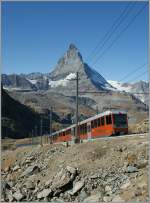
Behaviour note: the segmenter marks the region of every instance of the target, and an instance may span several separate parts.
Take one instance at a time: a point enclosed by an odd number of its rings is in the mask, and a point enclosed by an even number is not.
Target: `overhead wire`
[[[119,16],[114,22],[110,28],[98,43],[94,49],[92,50],[90,54],[87,58],[90,58],[96,51],[99,46],[103,41],[104,39],[105,41],[105,39],[109,34],[112,30],[115,25],[120,19],[124,14],[124,12],[125,14],[130,4],[130,2],[129,2],[126,7],[125,7],[123,11]]]
[[[131,80],[127,82],[132,82],[138,78],[146,74],[147,72],[148,74],[148,70],[147,70],[143,72]]]
[[[124,28],[116,37],[109,46],[105,49],[104,50],[101,54],[95,61],[93,64],[94,66],[100,59],[100,57],[101,59],[103,55],[113,46],[116,41],[118,41],[122,35],[129,27],[140,14],[144,9],[147,5],[147,1],[142,7],[133,17],[129,22]]]
[[[132,3],[134,4],[131,5],[131,2],[129,2],[121,14],[113,24],[110,29],[105,35],[102,39],[98,44],[95,49],[91,55],[92,58],[92,56],[95,57],[98,53],[99,52],[95,53],[95,54],[93,53],[97,51],[95,50],[99,51],[101,49],[102,51],[102,49],[112,36],[115,32],[120,26],[124,21],[130,13],[131,11],[134,7],[136,3],[136,1]]]
[[[122,78],[118,81],[120,82],[123,81],[127,78],[131,76],[132,74],[137,72],[137,71],[141,69],[147,65],[147,63],[144,63],[144,64],[133,70],[127,74]]]

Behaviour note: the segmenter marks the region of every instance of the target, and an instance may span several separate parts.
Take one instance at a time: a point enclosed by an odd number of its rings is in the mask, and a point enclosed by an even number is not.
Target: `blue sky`
[[[70,43],[74,43],[82,54],[83,58],[91,67],[95,69],[107,79],[120,80],[128,73],[148,62],[148,5],[143,9],[141,13],[137,16],[133,22],[124,32],[122,30],[127,26],[130,21],[143,6],[146,2],[136,2],[134,6],[132,1],[129,7],[133,7],[128,15],[117,30],[113,34],[110,41],[107,42],[103,48],[107,50],[100,59],[96,61],[104,50],[102,49],[97,50],[95,58],[90,55],[92,51],[103,38],[114,22],[121,14],[127,6],[129,2],[48,2],[2,2],[2,53],[3,73],[22,73],[41,72],[46,73],[51,71],[55,66],[58,60],[66,51]],[[147,74],[143,75],[143,73],[149,68],[145,66],[134,73],[133,73],[124,80],[124,82],[135,80],[147,80]],[[119,39],[114,43],[112,47],[107,49],[121,31],[122,33]]]

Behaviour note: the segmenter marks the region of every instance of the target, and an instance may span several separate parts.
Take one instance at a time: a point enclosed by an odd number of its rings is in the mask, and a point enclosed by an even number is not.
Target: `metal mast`
[[[79,143],[80,141],[80,139],[78,133],[78,86],[79,76],[77,71],[76,74],[76,124],[75,137],[75,143]]]

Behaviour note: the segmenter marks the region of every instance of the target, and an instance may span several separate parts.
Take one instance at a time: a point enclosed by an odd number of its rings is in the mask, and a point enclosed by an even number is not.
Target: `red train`
[[[112,110],[110,111],[106,111],[104,112],[87,119],[83,121],[78,123],[78,135],[80,138],[80,140],[96,138],[100,137],[117,135],[128,134],[128,121],[127,114],[125,111],[121,110]],[[53,142],[67,142],[72,141],[75,136],[75,131],[76,125],[74,124],[67,128],[61,130],[54,133],[52,133],[52,138]]]

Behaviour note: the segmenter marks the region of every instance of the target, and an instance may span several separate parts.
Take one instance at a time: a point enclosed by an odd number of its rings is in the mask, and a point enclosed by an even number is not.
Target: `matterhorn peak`
[[[76,46],[72,43],[69,45],[69,50],[76,50],[77,51],[78,50]]]
[[[69,45],[69,47],[65,55],[65,59],[68,60],[68,58],[71,59],[79,60],[79,61],[83,62],[82,56],[81,55],[79,51],[76,46],[72,43]]]
[[[94,89],[112,89],[112,86],[97,72],[93,69],[91,68],[84,62],[83,61],[82,57],[79,51],[75,45],[71,43],[67,51],[64,55],[64,56],[60,58],[54,70],[50,73],[51,83],[51,85],[54,80],[56,85],[61,84],[65,81],[65,84],[67,84],[65,80],[71,77],[75,77],[73,76],[78,72],[80,76],[80,81],[82,88]],[[75,88],[73,82],[70,84],[70,88],[71,90],[71,86],[73,90]]]

